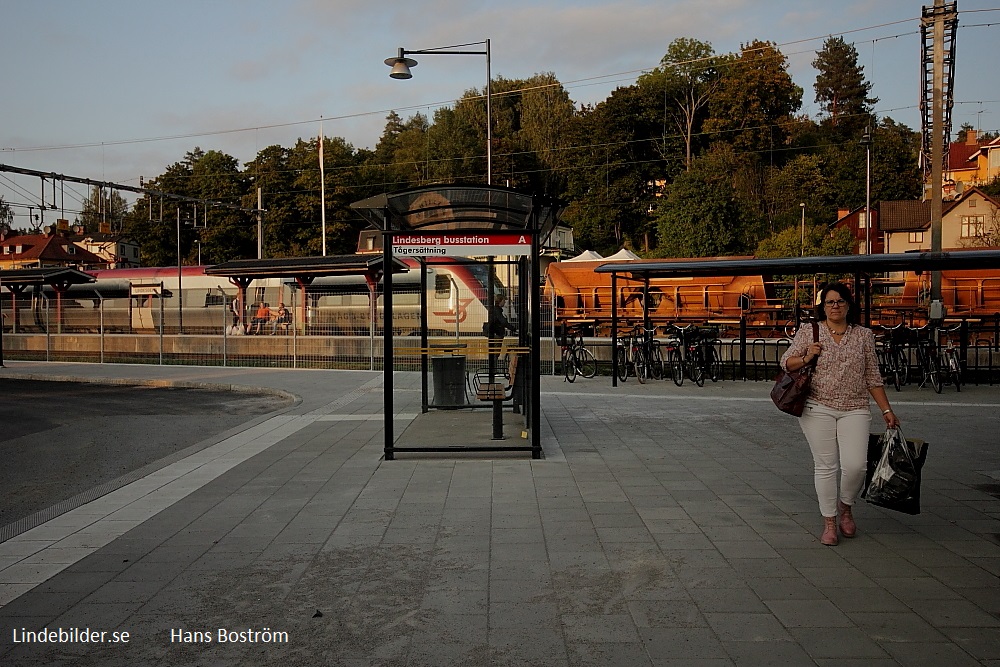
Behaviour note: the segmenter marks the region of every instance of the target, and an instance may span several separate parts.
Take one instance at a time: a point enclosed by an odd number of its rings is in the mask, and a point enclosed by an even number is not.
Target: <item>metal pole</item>
[[[492,131],[491,108],[491,63],[490,40],[486,39],[486,46],[487,80],[486,91],[487,129],[487,184],[492,185]]]
[[[931,202],[931,251],[938,254],[942,249],[942,214],[943,210],[942,195],[943,137],[944,33],[944,0],[934,0],[933,69],[932,131],[931,152],[932,169],[931,184],[932,193]],[[941,301],[941,272],[936,270],[931,272],[931,301]]]
[[[262,190],[259,186],[257,189],[257,242],[258,259],[262,259],[263,257],[262,223]]]
[[[871,224],[872,220],[870,212],[871,190],[870,191],[871,171],[871,163],[870,159],[871,145],[870,146],[871,138],[869,137],[866,147],[866,203],[865,207],[866,223],[866,254],[870,255],[872,253],[871,236]]]
[[[805,218],[805,203],[800,203],[801,213],[800,236],[800,256],[804,256],[804,240]]]
[[[182,271],[181,248],[181,218],[180,209],[178,206],[177,211],[177,257],[178,279],[177,295],[178,297],[178,332],[183,333],[183,315],[182,306],[183,302],[182,291]]]

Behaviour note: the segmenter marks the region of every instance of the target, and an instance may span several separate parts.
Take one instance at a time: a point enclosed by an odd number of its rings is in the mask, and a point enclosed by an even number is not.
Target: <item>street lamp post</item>
[[[866,254],[870,255],[872,251],[871,238],[870,192],[871,174],[871,152],[872,136],[869,128],[862,137],[861,144],[865,146],[866,150],[866,192],[865,215],[865,223],[866,235],[865,240]]]
[[[800,256],[804,256],[804,243],[805,221],[805,203],[800,203],[801,213],[800,238]]]
[[[487,173],[487,184],[492,184],[492,131],[491,108],[491,62],[490,39],[482,41],[422,50],[406,50],[400,46],[397,56],[385,59],[385,64],[391,67],[390,77],[394,79],[409,79],[413,77],[409,69],[416,66],[419,62],[405,56],[415,54],[466,55],[485,55],[487,80],[486,87],[486,97]],[[486,46],[484,51],[452,50],[481,44]]]

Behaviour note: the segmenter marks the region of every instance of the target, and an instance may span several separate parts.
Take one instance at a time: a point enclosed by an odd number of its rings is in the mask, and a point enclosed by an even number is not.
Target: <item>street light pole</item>
[[[486,135],[487,181],[488,185],[492,183],[492,134],[491,101],[491,60],[490,39],[482,41],[456,45],[419,50],[406,50],[400,46],[396,57],[384,59],[384,63],[392,68],[389,76],[394,79],[409,79],[413,77],[410,68],[417,66],[418,62],[405,56],[414,54],[467,55],[485,55],[487,79],[486,86]],[[481,44],[486,46],[484,51],[452,50]]]
[[[872,254],[871,235],[871,224],[870,203],[871,199],[870,195],[871,171],[871,149],[872,137],[870,127],[863,136],[861,142],[866,148],[866,201],[865,205],[866,253],[868,255]]]
[[[805,203],[800,203],[801,212],[800,239],[800,256],[804,256],[804,242],[805,220]]]

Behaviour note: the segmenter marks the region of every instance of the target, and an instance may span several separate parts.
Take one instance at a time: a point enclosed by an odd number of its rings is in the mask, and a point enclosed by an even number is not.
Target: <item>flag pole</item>
[[[326,256],[327,252],[326,233],[326,218],[325,195],[325,183],[324,152],[323,147],[324,143],[322,118],[321,116],[318,144],[318,153],[320,170],[321,184],[321,216],[322,238],[322,255]]]

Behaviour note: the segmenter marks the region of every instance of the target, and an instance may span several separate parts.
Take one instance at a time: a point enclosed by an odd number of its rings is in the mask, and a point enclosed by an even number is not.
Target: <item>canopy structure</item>
[[[621,250],[605,258],[606,261],[632,261],[641,259],[638,255],[623,247]]]
[[[237,311],[243,313],[246,307],[246,290],[253,280],[268,278],[293,278],[304,294],[315,278],[330,276],[364,276],[369,289],[369,300],[372,305],[375,300],[376,285],[384,274],[384,266],[390,266],[390,273],[407,272],[408,268],[399,260],[392,260],[387,263],[381,255],[355,255],[346,255],[261,259],[234,260],[206,268],[205,275],[225,277],[239,288]],[[306,323],[307,301],[302,298],[300,322]]]
[[[539,243],[543,243],[552,232],[565,205],[562,201],[547,195],[527,194],[514,189],[495,186],[467,185],[452,184],[424,186],[378,195],[353,203],[351,207],[376,228],[385,231],[508,231],[533,230],[539,235]]]
[[[605,259],[602,255],[592,250],[585,250],[580,254],[572,258],[562,261],[571,262],[596,261]]]
[[[49,286],[56,291],[56,326],[61,330],[63,314],[62,309],[62,296],[71,286],[92,283],[97,280],[91,275],[73,268],[63,267],[44,267],[40,268],[5,270],[0,270],[0,287],[6,288],[11,293],[12,319],[10,325],[13,331],[17,331],[18,321],[17,295],[23,292],[29,287],[38,287]],[[2,352],[0,352],[0,363],[2,363]],[[0,323],[1,330],[4,323]]]
[[[531,194],[492,185],[436,184],[376,195],[350,206],[383,235],[382,251],[386,262],[396,255],[417,258],[421,261],[420,336],[422,415],[400,435],[401,443],[396,443],[393,419],[393,367],[394,349],[392,336],[384,335],[384,452],[386,460],[392,460],[397,452],[414,452],[526,450],[535,458],[541,457],[540,423],[539,356],[540,314],[539,290],[532,287],[539,283],[539,250],[557,224],[565,203],[547,195]],[[530,445],[512,446],[473,440],[467,428],[450,429],[462,442],[454,444],[443,443],[440,431],[430,443],[420,429],[422,423],[429,423],[428,382],[428,359],[434,347],[428,344],[428,322],[426,257],[486,257],[486,284],[479,294],[471,295],[470,301],[480,300],[476,307],[488,311],[483,333],[488,338],[486,387],[501,387],[502,365],[499,360],[505,337],[496,333],[501,308],[494,271],[495,262],[516,268],[517,347],[507,348],[511,361],[507,375],[515,411],[524,408],[524,431],[530,434]],[[462,388],[462,400],[451,401],[448,406],[434,404],[440,408],[492,407],[492,441],[503,440],[503,402],[509,400],[504,391],[491,390],[478,397],[481,405],[466,405]],[[384,331],[390,331],[393,314],[392,273],[385,274],[383,305]],[[435,376],[435,391],[440,383],[454,386],[454,377]],[[463,355],[452,352],[457,368],[466,361]],[[469,349],[464,343],[456,341],[454,349]]]
[[[311,278],[335,275],[360,275],[382,272],[384,259],[381,255],[353,255],[235,260],[205,268],[205,274],[230,278],[249,278],[253,279],[272,278]],[[394,273],[406,272],[407,268],[401,261],[395,260],[390,264]]]

